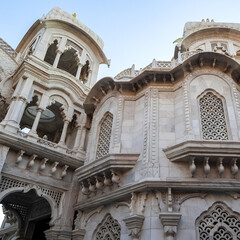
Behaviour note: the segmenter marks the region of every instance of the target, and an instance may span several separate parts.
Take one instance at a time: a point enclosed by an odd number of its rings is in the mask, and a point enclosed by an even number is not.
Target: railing
[[[137,76],[143,72],[147,70],[166,70],[164,71],[170,70],[177,66],[177,65],[181,63],[192,56],[201,52],[203,52],[203,50],[199,49],[194,51],[189,51],[181,53],[178,59],[174,59],[171,61],[156,61],[155,58],[152,62],[142,69],[138,70],[135,70],[134,66],[134,64],[132,68],[129,68],[124,70],[117,75],[116,74],[115,79],[119,80],[122,79],[131,79]]]
[[[184,61],[194,55],[199,53],[203,52],[203,50],[199,50],[201,49],[193,51],[188,51],[181,53],[181,60]]]

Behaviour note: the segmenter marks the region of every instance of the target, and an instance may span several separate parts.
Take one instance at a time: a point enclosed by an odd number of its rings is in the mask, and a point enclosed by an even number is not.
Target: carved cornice
[[[78,179],[79,182],[83,181],[87,178],[89,178],[103,172],[110,170],[114,170],[124,172],[129,170],[133,168],[134,167],[139,156],[139,154],[110,154],[106,156],[93,162],[81,167],[77,169],[76,170],[76,175]]]
[[[134,77],[130,80],[125,81],[115,80],[109,77],[104,78],[98,81],[95,85],[91,90],[84,103],[84,107],[87,114],[93,114],[96,107],[101,101],[104,96],[108,95],[111,91],[116,90],[122,93],[124,92],[133,94],[135,95],[140,92],[144,89],[151,84],[155,86],[164,86],[170,88],[177,84],[181,79],[181,81],[188,75],[193,72],[197,69],[201,69],[205,68],[210,69],[216,69],[220,71],[218,72],[223,72],[233,79],[238,85],[240,81],[240,67],[239,63],[232,58],[224,54],[212,52],[200,52],[196,51],[193,55],[189,55],[181,64],[178,63],[174,68],[165,70],[164,71],[160,68],[153,68],[149,69],[147,68],[138,75]]]
[[[172,188],[173,191],[189,191],[195,192],[197,188],[199,191],[203,191],[204,193],[208,191],[215,192],[221,191],[222,192],[239,192],[240,187],[240,183],[234,179],[227,179],[225,180],[220,178],[214,179],[208,179],[205,182],[203,178],[200,179],[196,178],[169,178],[165,181],[157,180],[147,180],[123,186],[111,191],[106,194],[98,195],[87,199],[84,199],[76,204],[74,208],[77,210],[83,210],[91,208],[95,208],[105,204],[111,202],[111,203],[124,200],[131,198],[133,192],[161,191],[167,191],[168,188]]]

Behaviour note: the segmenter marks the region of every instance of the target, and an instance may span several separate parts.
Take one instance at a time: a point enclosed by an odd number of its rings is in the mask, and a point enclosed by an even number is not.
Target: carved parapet
[[[86,231],[85,229],[75,229],[77,230],[73,230],[72,233],[72,240],[83,240],[85,235]]]
[[[170,161],[175,162],[184,162],[189,165],[189,170],[192,177],[211,177],[211,172],[218,172],[218,176],[221,178],[230,177],[235,179],[239,171],[238,162],[240,151],[240,142],[224,141],[198,141],[190,140],[167,148],[163,150]],[[198,172],[199,168],[203,168],[204,172],[200,175],[196,172]]]
[[[139,154],[110,154],[98,160],[77,169],[76,172],[77,177],[82,187],[82,193],[87,195],[98,190],[103,188],[104,186],[108,186],[114,184],[114,183],[119,184],[120,180],[120,176],[122,172],[128,171],[134,167],[139,156]]]
[[[181,213],[171,212],[166,212],[164,213],[160,213],[159,217],[161,221],[164,228],[164,232],[167,240],[173,240],[177,232],[177,227],[181,217]]]
[[[125,222],[125,223],[128,229],[131,232],[130,235],[131,236],[133,240],[139,240],[140,234],[145,217],[141,215],[132,215],[134,216],[130,216],[122,220]]]

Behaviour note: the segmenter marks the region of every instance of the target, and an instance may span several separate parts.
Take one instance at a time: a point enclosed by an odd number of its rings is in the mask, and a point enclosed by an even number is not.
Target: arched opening
[[[58,102],[55,102],[48,106],[45,111],[42,112],[37,131],[38,136],[52,142],[57,143],[59,142],[61,135],[63,126],[63,122],[62,109],[61,110],[62,104]],[[34,116],[36,114],[33,114],[33,118]]]
[[[99,132],[97,148],[96,153],[96,159],[99,159],[105,156],[109,153],[110,143],[112,131],[113,119],[113,115],[109,112],[107,112],[102,119],[100,125],[99,124],[100,129]]]
[[[36,95],[34,95],[31,101],[26,107],[20,123],[20,127],[22,131],[23,130],[23,128],[26,133],[31,129],[31,128],[33,124],[34,120],[34,118],[29,118],[27,113],[28,111],[28,109],[35,108],[37,108],[38,96]]]
[[[63,126],[62,108],[62,104],[56,101],[41,112],[41,114],[37,127],[36,132],[39,137],[52,142],[57,143],[58,143],[60,139]],[[37,100],[36,96],[34,96],[32,101],[26,106],[20,125],[21,129],[26,129],[30,130],[32,128],[34,121],[37,116],[38,112]]]
[[[76,76],[77,71],[78,67],[77,62],[75,58],[75,56],[76,50],[70,48],[62,54],[59,60],[59,62],[57,68],[64,70],[68,72],[74,76]]]
[[[54,61],[56,57],[57,51],[56,53],[57,49],[58,40],[57,42],[57,40],[53,40],[55,41],[49,46],[45,56],[44,61],[48,62],[49,64],[53,65]]]
[[[1,204],[3,204],[4,208],[5,219],[4,220],[0,230],[0,239],[17,239],[40,240],[46,240],[44,232],[50,228],[49,223],[51,219],[51,207],[47,200],[42,197],[39,197],[34,189],[33,189],[26,193],[21,192],[17,192],[11,193],[2,199]]]

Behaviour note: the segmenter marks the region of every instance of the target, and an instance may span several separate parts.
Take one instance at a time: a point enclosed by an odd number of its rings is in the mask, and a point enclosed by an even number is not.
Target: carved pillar
[[[57,49],[57,53],[54,61],[53,66],[54,67],[56,68],[58,64],[60,57],[62,53],[62,51],[58,50]]]
[[[72,233],[72,240],[83,240],[85,235],[86,231],[85,229],[75,229],[77,230],[73,230]]]
[[[83,151],[84,149],[84,145],[86,134],[86,127],[82,125],[82,132],[80,141],[79,150]]]
[[[77,131],[75,140],[73,150],[76,151],[77,151],[80,144],[80,142],[82,131],[82,126],[80,125],[77,126]]]
[[[23,81],[19,81],[19,84],[21,84],[21,88],[20,86],[17,86],[18,90],[19,88],[19,92],[15,94],[18,95],[18,96],[14,102],[13,106],[11,106],[11,111],[9,115],[7,114],[8,121],[6,123],[5,129],[9,130],[10,131],[15,132],[18,130],[20,121],[21,121],[22,116],[28,100],[29,102],[30,100],[33,92],[32,88],[33,80],[23,75],[22,80]]]
[[[1,123],[2,126],[4,126],[10,118],[10,117],[12,114],[12,113],[14,110],[17,98],[15,96],[12,98],[12,102],[11,102],[8,110],[6,115],[4,119]]]
[[[31,133],[36,134],[36,132],[40,119],[41,115],[43,111],[43,109],[39,108],[38,107],[37,112],[34,122],[30,131]]]
[[[134,216],[130,216],[122,220],[125,222],[125,223],[128,229],[129,230],[131,231],[130,236],[131,236],[133,240],[140,240],[140,234],[142,227],[144,219],[144,216],[140,215],[132,215]]]
[[[66,119],[64,120],[64,124],[61,136],[59,143],[61,145],[65,145],[65,142],[67,131],[68,126],[70,121]]]
[[[78,66],[77,73],[76,74],[76,78],[79,79],[80,79],[81,70],[83,65],[84,64],[79,63]]]
[[[166,212],[164,213],[160,213],[159,217],[162,223],[164,228],[165,238],[167,240],[174,240],[177,233],[177,227],[181,217],[181,213],[171,212]]]

